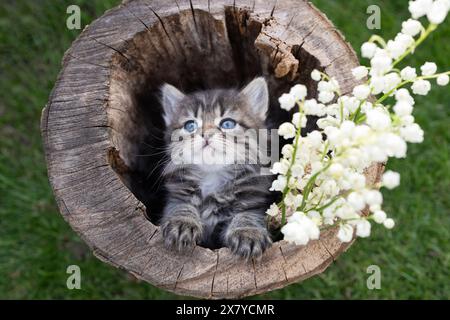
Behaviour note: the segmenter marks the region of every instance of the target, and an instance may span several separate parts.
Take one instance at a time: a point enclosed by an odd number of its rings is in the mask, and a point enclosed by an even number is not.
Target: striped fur
[[[209,248],[229,247],[236,255],[247,259],[260,256],[271,243],[270,236],[265,223],[265,213],[270,201],[269,191],[271,176],[261,175],[261,167],[253,161],[258,155],[253,137],[244,135],[247,129],[265,129],[265,119],[268,106],[268,95],[266,82],[261,78],[257,78],[241,91],[231,90],[211,90],[185,95],[172,86],[166,85],[162,88],[166,127],[166,137],[168,148],[168,160],[163,174],[166,188],[168,192],[168,200],[162,216],[161,224],[166,245],[181,250],[192,246],[196,243]],[[217,154],[224,150],[231,153],[237,163],[226,163],[219,161],[208,164],[189,161],[174,162],[173,154],[183,153],[182,160],[188,160],[183,152],[190,149],[189,155],[207,157],[217,160]],[[183,123],[193,119],[199,124],[199,132],[191,133],[183,132]],[[224,118],[231,118],[237,122],[237,126],[230,130],[223,130],[218,125]],[[176,130],[183,139],[172,139]],[[252,154],[247,161],[242,161],[243,154]]]

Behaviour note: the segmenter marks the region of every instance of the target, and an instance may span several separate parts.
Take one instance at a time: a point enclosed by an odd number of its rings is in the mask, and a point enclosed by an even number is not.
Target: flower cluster
[[[309,240],[318,239],[322,228],[339,224],[338,238],[343,242],[350,242],[355,234],[360,237],[368,237],[371,232],[371,221],[390,229],[394,227],[394,222],[382,209],[383,198],[379,187],[391,189],[400,185],[400,175],[392,171],[384,172],[380,183],[369,182],[364,173],[373,164],[386,162],[390,158],[405,158],[407,153],[407,143],[422,143],[425,134],[412,115],[415,105],[414,95],[427,95],[431,88],[431,80],[435,80],[438,85],[444,86],[449,83],[449,72],[437,73],[437,64],[427,61],[418,70],[409,66],[399,69],[400,62],[417,48],[444,20],[450,9],[450,0],[418,0],[408,2],[412,18],[402,23],[402,30],[394,39],[387,41],[376,35],[361,46],[362,57],[370,59],[370,66],[360,66],[352,70],[353,76],[362,83],[354,88],[351,94],[341,95],[338,81],[317,70],[312,71],[311,78],[318,83],[318,99],[307,99],[307,88],[298,84],[279,98],[281,108],[289,111],[296,108],[291,122],[283,123],[278,130],[280,137],[294,140],[283,147],[281,160],[273,165],[271,172],[277,176],[270,190],[283,193],[281,202],[273,205],[266,211],[269,216],[281,218],[283,239],[305,246]],[[302,136],[300,130],[306,126],[308,116],[318,116],[317,125],[319,129]],[[425,15],[430,24],[426,29],[418,19]]]

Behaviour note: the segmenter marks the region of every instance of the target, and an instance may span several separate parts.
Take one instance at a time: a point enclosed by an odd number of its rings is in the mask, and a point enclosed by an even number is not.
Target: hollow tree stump
[[[153,94],[164,81],[188,91],[199,89],[242,85],[258,75],[264,75],[268,81],[272,98],[269,116],[279,122],[286,118],[277,104],[277,97],[296,83],[306,84],[311,98],[316,95],[315,85],[310,79],[310,72],[317,67],[339,80],[343,93],[350,92],[356,83],[349,70],[359,64],[352,49],[324,15],[309,3],[301,0],[255,1],[240,0],[196,1],[127,1],[108,12],[85,29],[64,56],[61,72],[42,116],[42,131],[50,181],[62,215],[101,260],[127,271],[139,278],[159,287],[180,294],[206,298],[236,298],[261,293],[303,280],[323,271],[350,245],[338,242],[335,228],[323,232],[320,240],[310,242],[307,246],[296,246],[283,241],[276,242],[264,255],[260,262],[245,263],[235,259],[227,248],[212,250],[197,246],[189,252],[177,254],[163,247],[160,229],[145,218],[159,201],[157,196],[143,201],[145,193],[154,190],[133,178],[155,167],[155,159],[145,160],[137,156],[142,150],[142,141],[158,143],[156,136],[161,133],[161,113]],[[375,181],[380,175],[382,166],[374,166],[367,173],[368,180]]]

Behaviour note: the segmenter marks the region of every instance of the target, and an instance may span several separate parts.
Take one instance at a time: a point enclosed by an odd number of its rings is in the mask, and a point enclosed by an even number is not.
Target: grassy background
[[[0,298],[53,299],[160,299],[177,297],[135,279],[129,275],[97,260],[59,215],[47,179],[39,129],[39,118],[60,67],[61,56],[80,32],[65,29],[66,9],[69,4],[77,4],[81,7],[83,25],[98,17],[107,9],[117,4],[119,0],[43,0],[39,1],[27,0],[10,1],[3,0],[0,4],[0,255]],[[257,298],[305,299],[314,298],[348,299],[363,298],[375,299],[450,298],[450,283],[449,146],[449,89],[438,87],[428,97],[418,99],[416,115],[427,135],[424,144],[410,146],[408,160],[390,162],[388,167],[402,173],[402,186],[397,190],[385,193],[385,208],[397,221],[397,227],[390,233],[377,226],[371,238],[359,241],[322,275],[278,291],[258,296]],[[382,34],[393,37],[400,27],[400,22],[408,16],[405,0],[315,0],[314,4],[328,15],[356,49],[371,33],[365,26],[367,6],[378,4],[382,11]],[[450,24],[447,20],[407,63],[418,66],[431,56],[442,69],[450,69]],[[72,264],[80,265],[82,272],[82,290],[66,290],[66,267]],[[368,290],[366,286],[366,267],[374,264],[380,266],[382,273],[382,290]]]

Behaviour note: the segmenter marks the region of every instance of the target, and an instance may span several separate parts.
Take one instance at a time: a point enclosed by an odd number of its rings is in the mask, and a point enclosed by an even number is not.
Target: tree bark
[[[179,294],[205,298],[238,298],[274,290],[323,272],[350,245],[338,242],[336,229],[324,230],[320,240],[312,241],[306,246],[298,246],[282,241],[276,242],[264,255],[261,261],[243,262],[235,259],[227,248],[212,250],[197,246],[189,252],[177,254],[163,247],[160,229],[145,218],[146,207],[130,189],[134,187],[127,175],[127,168],[138,171],[149,164],[139,162],[134,155],[140,152],[137,142],[153,134],[147,125],[160,126],[160,110],[153,106],[151,99],[144,103],[140,97],[148,91],[154,91],[163,82],[169,82],[189,91],[199,88],[242,84],[260,73],[268,79],[273,105],[270,115],[278,119],[284,118],[278,112],[276,97],[295,83],[306,83],[312,98],[316,93],[314,85],[308,75],[316,67],[338,79],[344,94],[350,92],[356,83],[349,70],[359,64],[355,53],[327,18],[308,2],[302,0],[254,1],[241,0],[145,1],[128,1],[107,12],[85,29],[64,56],[62,68],[48,102],[43,111],[41,124],[49,177],[61,214],[100,259],[156,286]],[[380,164],[371,168],[367,174],[369,181],[376,181],[383,171]]]

